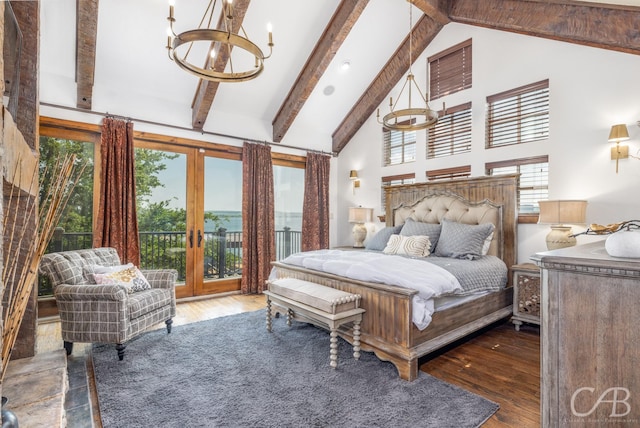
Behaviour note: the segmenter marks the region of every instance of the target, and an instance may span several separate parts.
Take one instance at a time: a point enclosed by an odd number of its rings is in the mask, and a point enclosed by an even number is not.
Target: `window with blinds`
[[[427,143],[427,158],[429,159],[454,155],[471,151],[471,102],[462,105],[447,109],[442,117],[438,119],[436,125],[429,129]]]
[[[532,142],[547,139],[549,135],[549,79],[507,91],[487,97],[487,104],[486,147],[488,148]]]
[[[430,99],[433,100],[472,87],[472,40],[469,39],[428,58],[430,74]]]
[[[385,187],[390,186],[400,185],[407,184],[411,184],[415,183],[415,173],[408,173],[399,175],[389,176],[382,177],[381,182],[382,186],[381,199],[381,206],[384,211],[386,208],[386,196]]]
[[[470,176],[471,168],[470,164],[464,166],[426,171],[426,176],[429,181],[435,180],[448,179],[452,179],[457,178],[466,177]]]
[[[390,130],[386,128],[383,128],[383,166],[387,166],[401,164],[415,161],[416,153],[416,131],[410,131],[406,132]]]
[[[519,215],[528,215],[537,216],[539,212],[539,206],[538,201],[548,199],[548,156],[541,156],[532,158],[508,160],[497,162],[487,163],[485,167],[487,175],[494,175],[520,173],[518,193],[518,207]]]

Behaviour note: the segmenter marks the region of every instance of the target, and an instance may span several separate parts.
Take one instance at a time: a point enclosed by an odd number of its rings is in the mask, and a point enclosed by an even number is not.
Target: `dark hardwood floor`
[[[494,325],[467,339],[456,343],[435,355],[426,356],[420,367],[422,371],[500,404],[500,410],[486,422],[482,427],[540,427],[540,336],[538,327],[523,324],[518,333],[510,322],[506,321]]]
[[[422,358],[420,370],[498,403],[501,409],[482,426],[487,428],[500,427],[540,427],[540,382],[540,347],[539,327],[524,324],[518,333],[510,322],[504,321],[436,353]],[[174,325],[178,325],[248,311],[264,309],[264,296],[229,296],[179,303]],[[38,353],[49,349],[58,349],[61,343],[59,322],[42,323],[38,328]],[[89,389],[93,391],[92,401],[94,427],[100,427],[99,411],[96,407],[95,389],[91,377],[90,359],[88,365]],[[81,358],[88,353],[89,345],[74,347],[74,356]],[[70,423],[69,428],[85,425]]]

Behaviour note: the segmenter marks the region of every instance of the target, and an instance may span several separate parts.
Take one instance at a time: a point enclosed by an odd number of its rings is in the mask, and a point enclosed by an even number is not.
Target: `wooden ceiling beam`
[[[410,44],[408,35],[402,43],[352,108],[332,135],[332,148],[334,152],[339,153],[366,121],[374,112],[409,69],[408,61]],[[412,30],[413,46],[412,58],[417,59],[424,50],[443,27],[439,22],[424,14]]]
[[[318,82],[363,11],[369,0],[342,0],[295,81],[272,122],[273,128],[273,142],[281,142],[284,136],[314,89]]]
[[[192,104],[192,128],[202,130],[208,116],[220,83],[204,79],[200,79],[198,83]],[[236,0],[233,4],[233,22],[232,32],[237,34],[241,26],[250,3],[250,0]],[[224,70],[229,62],[230,54],[227,50],[220,50],[216,55],[214,62],[213,69],[219,71]],[[224,17],[222,13],[218,22],[217,29],[224,29]],[[211,57],[207,56],[204,69],[211,67]]]
[[[489,0],[452,0],[449,17],[454,22],[481,26],[493,29],[508,31],[572,43],[619,51],[636,55],[640,54],[640,7],[607,5],[599,3],[591,4],[585,2],[557,1]]]
[[[411,3],[417,7],[423,12],[430,17],[435,21],[440,24],[444,25],[450,22],[448,14],[449,6],[449,0],[407,0]]]
[[[77,107],[90,110],[92,107],[92,93],[94,81],[97,33],[98,7],[99,0],[76,0],[76,72],[77,94]]]

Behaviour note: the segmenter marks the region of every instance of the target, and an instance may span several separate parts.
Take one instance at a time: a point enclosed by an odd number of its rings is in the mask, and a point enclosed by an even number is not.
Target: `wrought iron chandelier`
[[[234,14],[232,0],[221,0],[221,19],[217,29],[211,27],[218,0],[210,0],[197,29],[190,30],[177,34],[173,31],[176,20],[174,16],[174,0],[170,0],[168,19],[169,23],[167,42],[166,48],[170,59],[174,61],[180,68],[203,79],[218,82],[244,82],[255,78],[264,70],[264,60],[270,57],[272,53],[273,44],[271,24],[267,25],[268,37],[269,55],[265,56],[260,48],[249,39],[242,25],[238,25],[234,33]],[[196,65],[188,59],[194,44],[199,42],[208,43],[207,51],[209,55],[203,67]],[[247,65],[240,71],[236,71],[231,53],[234,47],[239,49],[244,57],[253,56],[254,60],[253,67]],[[228,56],[228,69],[219,71],[213,69],[215,62],[213,58],[223,52]],[[197,59],[202,62],[202,57]]]
[[[380,120],[379,108],[377,114],[377,118],[378,122],[388,129],[396,131],[415,131],[429,128],[435,125],[438,120],[438,112],[430,109],[427,99],[415,81],[412,71],[412,32],[413,28],[412,17],[412,5],[409,1],[409,71],[405,82],[394,104],[393,97],[390,97],[389,107],[391,112],[387,114]],[[425,107],[412,107],[412,86],[414,86],[424,103]],[[408,90],[408,107],[404,109],[395,110],[398,101],[401,97],[406,87]]]

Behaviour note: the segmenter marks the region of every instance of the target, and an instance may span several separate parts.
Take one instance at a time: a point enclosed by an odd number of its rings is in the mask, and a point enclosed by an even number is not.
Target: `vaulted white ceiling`
[[[108,113],[185,128],[192,128],[192,105],[199,79],[182,70],[169,59],[165,46],[168,10],[168,0],[103,0],[99,1],[94,80],[91,109],[96,112]],[[272,58],[266,60],[264,72],[257,79],[241,83],[220,85],[203,128],[206,132],[226,134],[258,140],[273,140],[272,122],[313,49],[339,4],[340,0],[252,0],[242,24],[250,38],[266,52],[267,48],[266,22],[272,22],[274,47]],[[332,134],[409,33],[409,7],[413,8],[414,24],[424,12],[404,0],[370,0],[358,20],[313,90],[282,142],[289,145],[330,151]],[[40,102],[47,106],[54,105],[76,109],[76,0],[47,0],[41,2]],[[176,32],[196,28],[209,0],[175,0]],[[620,0],[611,3],[640,6],[640,1]],[[346,71],[340,67],[347,60],[352,66]],[[301,137],[311,133],[316,137],[310,140]]]

